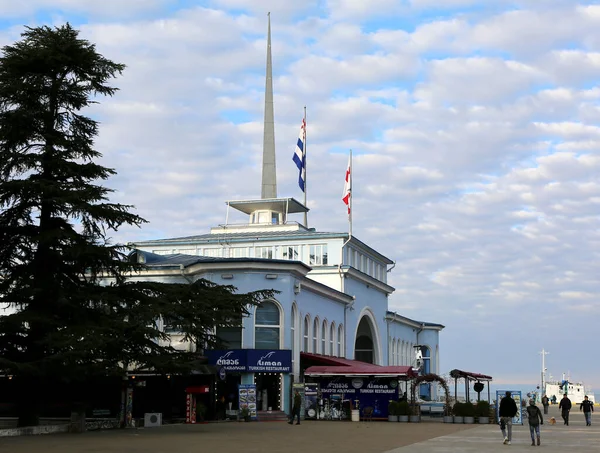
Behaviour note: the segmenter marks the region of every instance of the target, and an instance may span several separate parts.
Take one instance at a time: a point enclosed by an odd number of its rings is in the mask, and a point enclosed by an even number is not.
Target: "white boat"
[[[554,401],[554,397],[557,404],[559,403],[565,393],[574,405],[579,404],[583,401],[585,396],[588,396],[588,399],[594,403],[594,395],[591,389],[586,389],[585,385],[581,382],[573,382],[568,379],[565,378],[561,381],[550,381],[545,383],[545,390],[543,394],[546,394],[550,401]]]
[[[537,395],[540,401],[543,395],[546,395],[552,403],[558,404],[566,392],[573,405],[580,404],[586,395],[592,403],[595,403],[594,393],[591,388],[586,388],[583,382],[575,382],[571,381],[570,376],[563,373],[561,381],[553,380],[552,376],[550,376],[549,380],[546,380],[545,356],[549,353],[543,349],[540,353],[542,357],[542,368],[541,372],[542,384],[542,391]]]

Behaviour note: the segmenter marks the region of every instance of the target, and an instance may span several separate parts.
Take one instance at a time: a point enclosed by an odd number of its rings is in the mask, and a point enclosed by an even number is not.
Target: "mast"
[[[307,169],[306,171],[307,163],[307,143],[306,139],[307,135],[306,128],[307,130],[306,115],[307,110],[305,105],[304,107],[304,132],[303,151],[304,157],[303,155],[304,175],[304,206],[307,206]],[[304,225],[307,229],[308,227],[307,212],[304,212]]]
[[[550,353],[548,352],[543,349],[542,349],[541,353],[540,351],[542,361],[541,376],[541,390],[542,394],[545,394],[545,383],[546,379],[545,379],[547,368],[546,370],[545,363],[545,356]]]
[[[268,17],[267,53],[266,70],[265,99],[264,116],[263,155],[261,198],[266,199],[277,198],[276,168],[274,117],[272,69],[271,44],[271,32],[270,11]]]

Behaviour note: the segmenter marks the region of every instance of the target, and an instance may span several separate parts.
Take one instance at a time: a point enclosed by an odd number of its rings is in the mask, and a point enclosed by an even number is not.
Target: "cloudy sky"
[[[278,195],[302,198],[292,157],[304,106],[308,109],[308,187],[309,223],[322,231],[348,231],[341,195],[348,149],[354,149],[354,234],[398,262],[389,280],[397,289],[390,299],[391,308],[406,316],[447,325],[442,335],[442,369],[459,368],[493,375],[499,383],[537,383],[540,372],[540,349],[548,349],[547,366],[555,378],[566,372],[600,389],[600,363],[591,349],[600,313],[600,236],[599,231],[600,177],[600,5],[574,0],[233,0],[0,0],[0,45],[16,40],[25,25],[72,23],[108,57],[129,67],[115,83],[122,90],[91,112],[103,123],[96,147],[104,154],[103,162],[120,173],[108,183],[117,190],[115,200],[134,205],[150,223],[141,230],[124,229],[113,239],[127,241],[204,233],[226,219],[224,200],[259,197],[267,11],[272,13]]]

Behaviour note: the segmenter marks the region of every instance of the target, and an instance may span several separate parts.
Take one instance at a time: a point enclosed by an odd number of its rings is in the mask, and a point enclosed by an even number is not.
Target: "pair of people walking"
[[[499,411],[501,431],[504,438],[503,444],[511,445],[512,437],[512,420],[517,414],[519,410],[516,403],[512,397],[510,392],[507,391],[505,395],[500,402]],[[532,446],[541,445],[540,425],[543,424],[543,417],[539,408],[535,405],[535,401],[531,399],[527,408],[528,417]]]

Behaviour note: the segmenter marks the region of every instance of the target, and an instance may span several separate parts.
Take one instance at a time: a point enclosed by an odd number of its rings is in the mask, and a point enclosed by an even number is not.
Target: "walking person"
[[[587,395],[584,397],[584,401],[580,404],[580,411],[583,411],[586,423],[586,426],[591,426],[591,416],[593,411],[594,413],[594,406],[593,404],[589,399]]]
[[[510,445],[512,438],[512,420],[516,415],[518,411],[518,408],[515,401],[511,396],[511,392],[507,391],[504,397],[501,399],[499,409],[500,423],[502,434],[504,438],[503,443]]]
[[[548,395],[544,395],[541,400],[544,410],[544,414],[547,415],[548,413],[549,408],[549,404],[550,402],[548,397],[546,396]]]
[[[535,401],[530,398],[529,405],[527,408],[527,412],[531,437],[532,441],[532,446],[535,446],[537,440],[537,445],[540,446],[540,424],[543,424],[543,417],[541,412],[539,408],[535,405]]]
[[[302,401],[298,390],[295,390],[294,398],[293,403],[291,419],[288,423],[292,425],[295,417],[297,417],[297,421],[296,425],[300,425],[300,414]]]
[[[572,404],[566,393],[565,393],[559,404],[559,408],[561,411],[561,415],[564,421],[564,425],[569,425],[569,413],[572,407]]]

